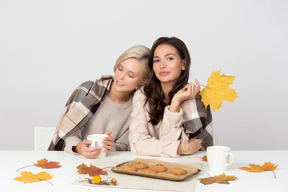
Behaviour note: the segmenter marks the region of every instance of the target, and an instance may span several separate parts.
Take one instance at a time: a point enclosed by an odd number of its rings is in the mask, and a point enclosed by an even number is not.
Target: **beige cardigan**
[[[197,99],[187,100],[180,105],[180,112],[171,112],[169,109],[170,106],[166,106],[164,111],[163,120],[156,126],[154,126],[150,123],[148,123],[150,119],[148,111],[148,105],[144,105],[146,98],[142,90],[137,90],[133,98],[133,106],[129,130],[129,141],[132,154],[137,155],[162,156],[167,157],[178,157],[177,150],[180,143],[188,143],[189,135],[193,137],[203,139],[207,146],[201,148],[204,150],[208,146],[213,144],[211,133],[212,133],[212,118],[208,121],[199,121],[210,115],[210,110],[200,107],[199,103],[201,100]],[[190,124],[185,127],[192,127],[193,131],[187,131],[183,126],[188,123]],[[197,133],[198,137],[193,135],[193,133]],[[205,114],[207,112],[209,115]]]

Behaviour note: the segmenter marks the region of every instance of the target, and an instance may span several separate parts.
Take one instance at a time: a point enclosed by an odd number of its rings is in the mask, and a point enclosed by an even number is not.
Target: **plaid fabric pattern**
[[[185,133],[189,134],[189,138],[193,138],[195,137],[203,140],[201,150],[206,150],[207,147],[213,145],[213,137],[212,116],[211,112],[210,105],[206,108],[204,104],[203,104],[201,100],[201,96],[197,94],[195,98],[195,99],[188,100],[184,102],[181,106],[183,110],[183,117],[182,126],[184,127]]]
[[[92,116],[97,110],[100,104],[102,99],[106,94],[110,86],[114,76],[106,76],[102,76],[99,80],[94,81],[88,81],[83,83],[76,89],[74,91],[68,100],[65,107],[63,112],[60,117],[52,140],[48,149],[50,151],[54,150],[59,151],[64,150],[65,144],[65,139],[75,132],[78,129],[84,126],[89,120]]]

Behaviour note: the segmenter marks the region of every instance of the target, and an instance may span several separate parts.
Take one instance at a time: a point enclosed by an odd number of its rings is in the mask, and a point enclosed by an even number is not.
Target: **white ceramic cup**
[[[223,146],[209,146],[207,149],[207,158],[208,164],[210,171],[208,171],[212,174],[218,175],[224,173],[226,169],[226,167],[232,164],[234,160],[234,154],[230,153],[231,149],[229,147]]]
[[[109,137],[105,134],[90,134],[92,135],[88,135],[87,138],[90,142],[91,140],[91,143],[89,147],[97,147],[97,146],[101,148],[101,151],[98,157],[99,158],[101,158],[106,157],[106,153],[103,151],[106,150],[102,148],[103,143],[102,142],[105,137]]]

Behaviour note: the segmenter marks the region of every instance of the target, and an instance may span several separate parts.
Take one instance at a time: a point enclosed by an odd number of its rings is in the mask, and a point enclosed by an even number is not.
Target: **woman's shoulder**
[[[144,93],[143,87],[139,87],[141,88],[137,89],[133,97],[133,104],[140,103],[141,103],[145,102],[146,98],[145,94]]]
[[[134,95],[134,99],[135,97],[138,98],[146,99],[146,97],[144,92],[144,88],[143,87],[139,87],[141,88],[137,89]]]
[[[111,80],[113,80],[113,76],[109,75],[104,75],[100,77],[100,78],[93,81],[92,80],[88,80],[84,82],[83,82],[76,88],[79,89],[85,89],[90,90],[93,86],[95,90],[95,87],[105,87],[107,88],[110,84]]]
[[[102,75],[100,79],[99,80],[101,81],[110,80],[114,78],[112,75]]]
[[[83,82],[79,85],[77,89],[82,88],[90,89],[93,85],[95,82],[91,80],[86,80],[88,81]]]
[[[97,84],[101,86],[105,86],[106,87],[111,81],[111,79],[112,81],[114,77],[110,75],[103,75],[100,79],[96,79]]]

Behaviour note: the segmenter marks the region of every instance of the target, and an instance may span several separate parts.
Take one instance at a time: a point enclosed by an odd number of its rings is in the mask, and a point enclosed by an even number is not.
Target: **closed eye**
[[[130,73],[127,75],[131,78],[134,78],[135,76],[135,74],[134,73]]]
[[[123,66],[120,64],[118,67],[119,72],[120,71],[123,71]]]

